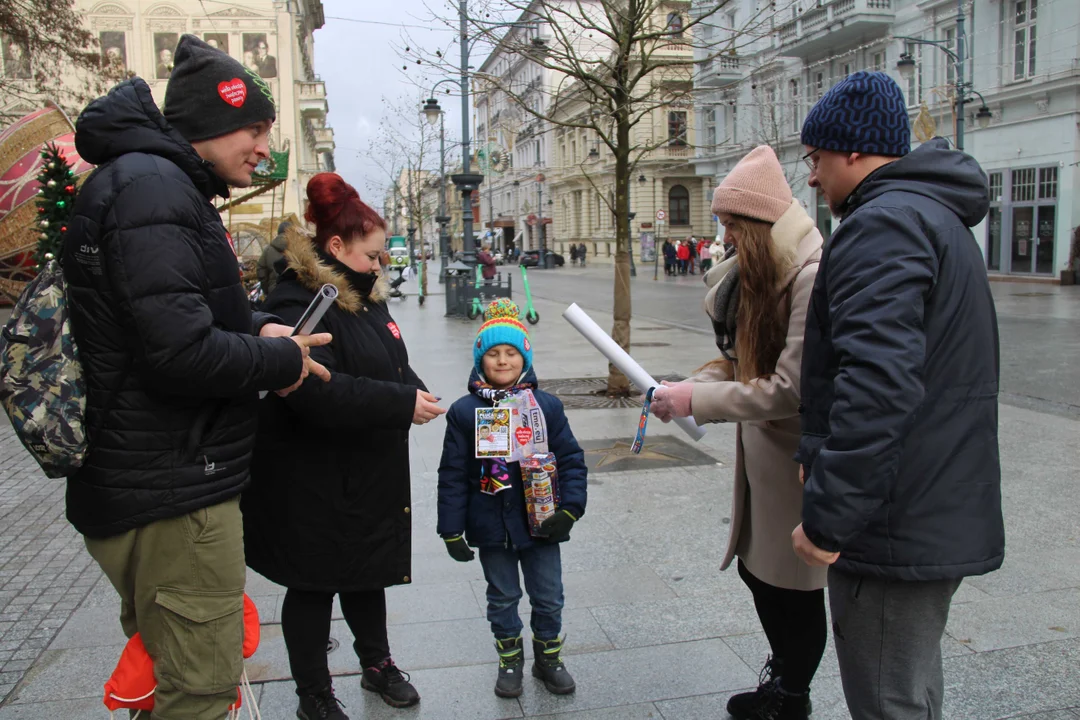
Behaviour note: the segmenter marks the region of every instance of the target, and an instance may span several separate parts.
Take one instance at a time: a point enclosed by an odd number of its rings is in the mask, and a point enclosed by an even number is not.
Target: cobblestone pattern
[[[85,552],[82,538],[66,520],[64,509],[65,483],[45,477],[35,462],[22,447],[5,417],[0,414],[0,704],[4,703],[16,686],[85,598],[102,573]]]

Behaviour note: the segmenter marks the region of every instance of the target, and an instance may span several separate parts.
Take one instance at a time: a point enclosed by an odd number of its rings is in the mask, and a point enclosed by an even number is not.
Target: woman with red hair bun
[[[330,372],[330,382],[307,382],[286,398],[269,395],[263,402],[252,470],[253,483],[242,499],[247,565],[287,589],[281,613],[282,628],[299,699],[299,719],[348,720],[332,690],[326,654],[334,595],[338,595],[363,671],[361,684],[395,708],[418,704],[420,696],[392,660],[387,637],[385,587],[411,582],[411,534],[409,438],[410,426],[425,424],[444,412],[411,367],[402,334],[387,309],[388,283],[379,270],[387,223],[338,174],[320,172],[308,182],[306,220],[314,226],[314,236],[291,227],[286,253],[287,268],[266,302],[265,310],[294,325],[324,283],[334,284],[339,296],[316,330],[333,333],[333,342],[311,352]]]

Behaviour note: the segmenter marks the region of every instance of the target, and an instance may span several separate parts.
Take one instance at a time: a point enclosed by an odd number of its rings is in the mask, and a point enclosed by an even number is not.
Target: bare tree
[[[5,109],[24,105],[39,106],[45,98],[52,99],[73,118],[91,100],[105,92],[108,88],[131,74],[118,58],[106,58],[100,51],[98,40],[86,25],[83,15],[74,8],[75,0],[5,0],[0,6],[0,40],[5,68],[0,80],[0,128],[18,119],[22,113]]]
[[[512,57],[523,57],[555,76],[554,86],[543,90],[548,95],[546,104],[533,103],[528,92],[536,89],[516,86],[512,72],[472,76],[481,91],[500,91],[521,111],[559,127],[589,130],[611,153],[614,160],[614,196],[598,193],[616,218],[616,259],[614,267],[614,304],[612,338],[628,351],[631,321],[629,182],[639,161],[657,148],[670,143],[670,138],[643,138],[634,132],[638,125],[651,119],[654,113],[673,105],[688,104],[694,91],[694,76],[699,63],[710,61],[724,53],[733,53],[755,39],[753,31],[772,10],[760,10],[737,30],[729,27],[722,42],[711,42],[702,31],[708,23],[717,26],[718,12],[735,4],[735,0],[716,0],[701,4],[683,0],[489,0],[472,3],[468,24],[472,35],[466,40]],[[421,48],[408,57],[453,73],[445,51],[427,53]],[[607,391],[612,397],[630,394],[629,380],[610,364]],[[453,28],[453,17],[438,18]]]

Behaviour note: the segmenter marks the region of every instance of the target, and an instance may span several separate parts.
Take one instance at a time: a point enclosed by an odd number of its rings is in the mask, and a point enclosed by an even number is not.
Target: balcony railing
[[[303,115],[311,117],[325,117],[328,108],[324,81],[319,80],[312,81],[302,81],[298,83],[299,87],[298,92],[300,108]]]
[[[776,33],[776,43],[785,55],[804,58],[842,49],[852,43],[864,41],[875,33],[886,34],[895,18],[895,5],[897,0],[811,0],[803,0],[801,7],[797,5],[791,11],[791,19],[777,26]]]

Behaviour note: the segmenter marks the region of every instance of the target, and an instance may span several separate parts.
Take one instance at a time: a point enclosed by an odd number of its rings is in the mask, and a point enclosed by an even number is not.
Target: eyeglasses
[[[811,172],[816,172],[818,167],[820,156],[818,155],[819,149],[815,149],[800,158],[807,166]]]

